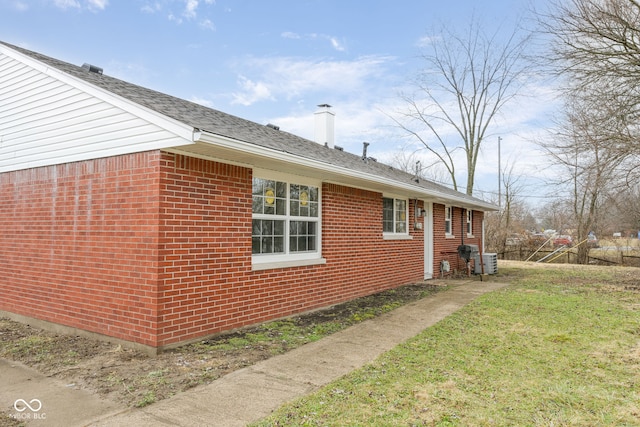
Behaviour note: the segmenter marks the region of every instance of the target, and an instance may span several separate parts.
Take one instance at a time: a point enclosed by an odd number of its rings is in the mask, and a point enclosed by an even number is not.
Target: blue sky
[[[473,14],[487,26],[501,25],[508,27],[527,11],[530,0],[497,0],[481,2],[470,0],[433,1],[429,0],[267,0],[0,0],[0,39],[77,65],[87,62],[103,68],[106,74],[205,105],[263,124],[273,123],[288,131],[313,140],[313,113],[321,103],[331,104],[336,115],[336,144],[354,153],[361,153],[363,140],[370,142],[369,154],[383,161],[389,161],[410,142],[388,117],[400,106],[399,91],[406,89],[422,64],[419,55],[437,26],[444,24],[457,28],[467,27]],[[501,135],[503,166],[513,164],[535,190],[543,161],[530,141],[545,125],[550,110],[552,90],[534,82],[527,88],[528,98],[513,103],[492,128],[479,162],[476,188],[488,193],[497,191],[497,138]]]

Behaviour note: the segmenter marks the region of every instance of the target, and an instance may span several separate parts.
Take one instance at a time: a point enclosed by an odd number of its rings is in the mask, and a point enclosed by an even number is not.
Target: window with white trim
[[[452,214],[453,208],[450,206],[445,206],[445,234],[448,235],[452,235]]]
[[[252,193],[252,253],[254,257],[266,261],[310,258],[320,254],[320,195],[318,186],[287,182],[283,180],[276,180],[254,177]]]
[[[400,199],[384,197],[383,200],[383,233],[408,234],[408,219],[407,210],[408,204],[406,199]]]
[[[473,212],[471,209],[467,209],[467,234],[468,236],[472,236],[473,232],[472,226],[473,218]]]

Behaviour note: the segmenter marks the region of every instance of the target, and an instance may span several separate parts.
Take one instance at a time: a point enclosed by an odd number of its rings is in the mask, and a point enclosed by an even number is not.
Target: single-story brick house
[[[494,205],[403,172],[363,155],[351,154],[333,146],[333,113],[326,108],[317,113],[321,143],[310,141],[270,126],[258,124],[107,76],[97,66],[77,66],[0,42],[0,314],[20,320],[107,336],[153,352],[222,332],[327,306],[402,285],[438,276],[444,259],[455,269],[465,266],[455,252],[460,243],[482,245],[484,212],[495,210]]]

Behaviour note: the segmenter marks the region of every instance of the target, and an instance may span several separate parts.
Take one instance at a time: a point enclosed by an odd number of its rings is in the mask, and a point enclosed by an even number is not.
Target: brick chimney
[[[315,141],[328,147],[333,149],[335,145],[334,123],[335,115],[331,110],[331,105],[327,104],[318,104],[319,110],[314,113],[315,117]]]

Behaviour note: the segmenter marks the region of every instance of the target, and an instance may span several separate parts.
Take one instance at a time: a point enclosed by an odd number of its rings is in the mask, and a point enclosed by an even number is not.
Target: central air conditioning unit
[[[484,269],[484,274],[496,274],[498,270],[497,261],[497,253],[485,253],[482,254]],[[474,263],[475,267],[474,272],[476,274],[483,274],[482,266],[480,263],[480,255],[476,254],[474,258]]]

